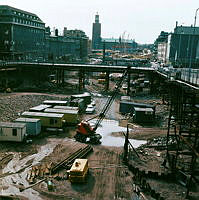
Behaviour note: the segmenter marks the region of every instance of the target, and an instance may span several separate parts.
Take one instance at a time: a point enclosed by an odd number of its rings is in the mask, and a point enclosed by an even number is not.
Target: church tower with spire
[[[100,49],[101,47],[101,23],[99,23],[99,17],[98,12],[95,16],[95,22],[93,23],[92,34],[92,49]]]

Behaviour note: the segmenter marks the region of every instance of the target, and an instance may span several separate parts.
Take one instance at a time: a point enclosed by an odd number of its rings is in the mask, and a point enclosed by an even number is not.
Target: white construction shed
[[[25,139],[26,135],[26,124],[24,123],[5,122],[0,122],[0,141],[10,141],[21,142]]]

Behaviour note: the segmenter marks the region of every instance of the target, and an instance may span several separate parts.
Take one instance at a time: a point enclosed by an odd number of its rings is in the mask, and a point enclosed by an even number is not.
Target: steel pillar
[[[167,143],[166,141],[167,149],[167,156],[166,160],[167,160],[171,170],[176,176],[177,180],[184,183],[186,188],[187,188],[186,193],[186,199],[189,195],[192,184],[190,183],[197,180],[196,173],[199,169],[196,164],[196,160],[199,156],[199,110],[196,106],[196,95],[194,91],[188,91],[181,89],[175,85],[172,87],[171,85],[169,86],[171,99],[170,102],[170,112],[168,122]],[[174,144],[176,144],[175,149],[170,147],[169,141],[172,139]],[[177,176],[179,174],[183,174],[183,179]],[[174,128],[173,134],[171,129]]]
[[[127,80],[127,95],[130,95],[130,82],[131,76],[130,71],[128,71]]]
[[[62,84],[63,86],[65,81],[64,80],[64,72],[65,72],[63,68],[61,71],[61,74]]]
[[[110,78],[109,79],[110,72],[108,70],[106,73],[106,83],[105,90],[108,91],[109,90],[109,86]]]
[[[85,72],[83,70],[79,70],[79,92],[81,92],[85,87]]]

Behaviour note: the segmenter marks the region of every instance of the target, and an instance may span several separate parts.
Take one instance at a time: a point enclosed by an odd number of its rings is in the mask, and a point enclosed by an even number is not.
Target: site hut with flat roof
[[[15,121],[15,122],[20,123],[25,123],[26,125],[26,132],[27,136],[35,136],[40,134],[41,132],[41,121],[40,119],[28,118],[17,118]]]
[[[63,114],[64,116],[64,118],[66,125],[75,125],[79,123],[79,117],[78,110],[72,110],[60,109],[48,108],[43,111],[46,113],[52,113]]]
[[[67,106],[68,101],[58,100],[47,100],[43,101],[43,104],[45,104],[53,106]]]
[[[19,142],[23,142],[26,138],[26,124],[24,123],[8,122],[0,122],[0,141],[8,141]]]
[[[75,106],[55,106],[52,108],[56,109],[69,110],[75,110],[79,111],[79,108]]]
[[[41,105],[36,106],[29,109],[30,112],[42,112],[47,108],[53,107],[50,105],[41,104]]]
[[[43,112],[25,112],[20,115],[26,118],[30,118],[39,119],[41,120],[41,125],[43,129],[48,128],[60,128],[62,129],[64,127],[65,123],[64,118],[64,114],[51,113]]]

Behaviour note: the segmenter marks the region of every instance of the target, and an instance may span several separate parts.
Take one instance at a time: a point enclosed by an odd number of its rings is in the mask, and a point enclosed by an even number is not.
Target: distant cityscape
[[[199,27],[187,26],[179,26],[177,22],[173,32],[164,32],[163,30],[153,44],[147,44],[143,45],[139,44],[133,39],[126,38],[124,33],[117,38],[102,38],[101,35],[102,30],[101,29],[100,17],[98,13],[95,15],[95,19],[92,25],[92,39],[90,39],[83,30],[68,30],[67,27],[63,27],[63,32],[55,28],[46,27],[45,24],[40,17],[35,14],[5,5],[0,5],[0,60],[10,60],[36,62],[61,62],[65,63],[76,62],[87,62],[89,58],[93,57],[103,59],[103,61],[115,58],[140,59],[153,59],[165,66],[171,65],[177,67],[189,67],[193,68],[198,67],[199,55]]]

